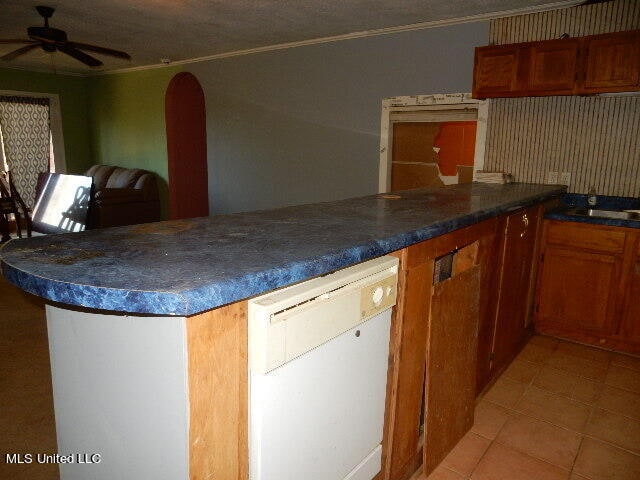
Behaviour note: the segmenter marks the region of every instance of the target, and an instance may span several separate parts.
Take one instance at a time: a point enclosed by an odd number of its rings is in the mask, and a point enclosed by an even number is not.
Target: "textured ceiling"
[[[563,3],[556,0],[282,0],[56,0],[50,6],[57,7],[50,26],[66,30],[70,40],[123,50],[131,54],[133,60],[127,61],[98,56],[105,64],[102,71],[160,63],[161,58],[177,61],[254,48],[346,34],[363,31],[491,13]],[[42,25],[42,20],[33,7],[37,2],[21,0],[0,0],[0,37],[5,38],[26,38],[26,27]],[[86,72],[90,69],[60,53],[48,54],[38,49],[5,65],[31,68]],[[0,45],[0,54],[7,53],[21,45]]]

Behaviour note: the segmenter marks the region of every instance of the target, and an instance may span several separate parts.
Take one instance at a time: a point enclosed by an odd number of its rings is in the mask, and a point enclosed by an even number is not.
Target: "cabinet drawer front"
[[[593,225],[564,222],[549,222],[547,227],[546,242],[550,244],[554,244],[569,247],[574,247],[597,251],[615,253],[622,253],[624,248],[625,236],[624,232],[603,229]]]

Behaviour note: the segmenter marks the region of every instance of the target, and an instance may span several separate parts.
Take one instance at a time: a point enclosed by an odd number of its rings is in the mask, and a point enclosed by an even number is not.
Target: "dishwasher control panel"
[[[390,256],[384,256],[317,278],[258,297],[249,301],[248,309],[249,357],[249,368],[255,373],[266,373],[298,357],[395,305],[397,294],[398,259]]]
[[[397,276],[391,276],[383,279],[375,283],[366,286],[361,289],[361,299],[360,303],[361,309],[361,319],[369,318],[386,309],[394,306],[396,302],[397,288]]]

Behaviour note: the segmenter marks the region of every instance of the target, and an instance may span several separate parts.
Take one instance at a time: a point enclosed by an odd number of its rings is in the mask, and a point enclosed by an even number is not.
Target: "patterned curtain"
[[[34,98],[14,96],[0,96],[0,124],[5,160],[12,173],[12,178],[18,191],[27,205],[33,207],[35,196],[35,187],[39,173],[49,171],[51,134],[50,129],[50,107],[48,98]]]

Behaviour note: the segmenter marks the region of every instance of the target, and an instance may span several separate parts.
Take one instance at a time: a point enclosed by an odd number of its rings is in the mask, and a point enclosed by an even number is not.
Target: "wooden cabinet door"
[[[491,367],[497,306],[496,301],[497,292],[496,287],[500,273],[501,248],[502,234],[505,225],[501,218],[494,232],[479,239],[478,262],[481,268],[480,295],[480,313],[478,329],[478,345],[476,379],[476,393],[480,394],[491,380],[492,371]]]
[[[488,96],[499,96],[503,94],[508,94],[518,89],[518,66],[519,50],[518,46],[508,46],[482,47],[476,48],[475,55],[475,62],[473,88],[473,98],[484,98]]]
[[[583,79],[578,89],[583,93],[589,93],[636,90],[640,89],[640,31],[632,31],[587,37],[584,41],[584,50]]]
[[[526,336],[529,314],[531,279],[533,258],[537,240],[537,229],[541,212],[539,206],[535,206],[510,214],[507,219],[502,251],[502,268],[500,277],[498,306],[493,345],[493,364],[492,369],[499,369],[511,360]]]
[[[530,93],[542,93],[546,95],[557,94],[573,94],[575,84],[579,42],[576,38],[551,41],[536,42],[531,46],[529,87]]]
[[[620,264],[619,257],[610,253],[588,251],[549,245],[545,250],[541,266],[539,296],[537,313],[538,321],[559,326],[565,329],[600,335],[609,335],[613,333],[613,320],[615,297]]]
[[[427,356],[427,374],[425,393],[425,434],[423,471],[427,475],[439,464],[473,425],[474,415],[476,383],[475,366],[477,357],[476,348],[479,312],[480,282],[480,267],[477,265],[433,286],[431,308],[429,334],[429,346]]]
[[[637,234],[635,242],[635,253],[630,266],[629,264],[630,272],[629,283],[624,297],[622,313],[622,320],[619,333],[622,338],[626,341],[640,344],[640,234]]]

